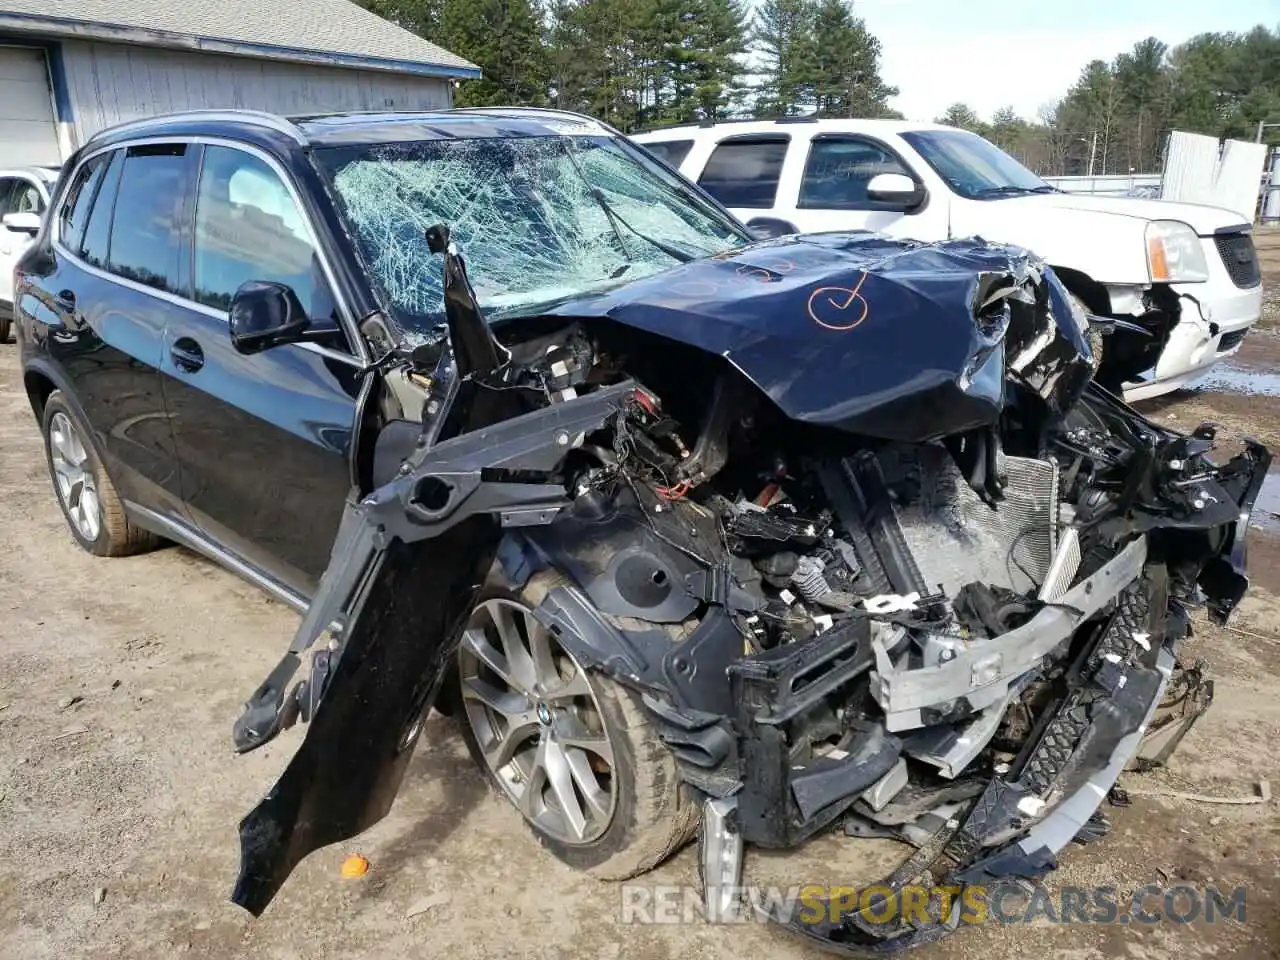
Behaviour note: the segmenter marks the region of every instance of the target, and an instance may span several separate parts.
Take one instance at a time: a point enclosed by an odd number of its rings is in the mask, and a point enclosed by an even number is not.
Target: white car
[[[1262,311],[1262,287],[1250,224],[1231,211],[1206,205],[1070,194],[1058,191],[994,145],[973,133],[935,124],[879,120],[786,120],[671,127],[632,137],[703,188],[748,224],[787,233],[867,229],[928,242],[971,235],[1028,248],[1048,262],[1091,314],[1119,321],[1105,345],[1104,361],[1131,400],[1159,395],[1199,379],[1216,360],[1234,353]]]
[[[18,260],[37,233],[53,187],[59,174],[58,168],[46,167],[26,167],[14,169],[0,169],[0,343],[7,342],[13,317],[13,281],[14,269]]]

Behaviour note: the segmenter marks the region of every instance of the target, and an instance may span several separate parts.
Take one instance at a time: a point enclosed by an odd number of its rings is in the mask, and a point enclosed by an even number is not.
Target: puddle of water
[[[1229,365],[1217,365],[1192,388],[1199,392],[1226,392],[1246,395],[1280,397],[1280,374],[1276,373],[1248,370]]]
[[[1273,532],[1280,532],[1280,468],[1269,472],[1256,499],[1251,519],[1251,527]]]

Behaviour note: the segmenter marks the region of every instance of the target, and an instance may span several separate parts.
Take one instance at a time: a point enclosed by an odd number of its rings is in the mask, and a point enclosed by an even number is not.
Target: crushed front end
[[[1044,874],[1062,847],[1087,828],[1101,799],[1157,726],[1162,742],[1145,753],[1162,760],[1210,698],[1197,673],[1181,671],[1176,653],[1197,604],[1223,620],[1245,592],[1244,530],[1271,456],[1257,443],[1218,465],[1211,425],[1184,436],[1152,424],[1094,383],[1086,326],[1055,277],[1024,252],[970,240],[927,246],[873,238],[822,236],[761,243],[499,326],[487,341],[457,253],[444,249],[451,343],[425,372],[437,411],[388,481],[352,501],[321,590],[282,665],[254,696],[236,734],[241,750],[266,741],[303,705],[312,725],[297,758],[268,798],[242,824],[244,862],[235,900],[258,913],[306,852],[356,833],[387,811],[424,715],[447,678],[466,615],[486,579],[518,592],[547,571],[556,575],[531,612],[579,664],[637,693],[688,789],[703,802],[702,869],[709,917],[733,910],[745,844],[787,850],[828,829],[858,838],[892,836],[917,848],[884,886],[983,884]],[[877,924],[853,910],[813,924],[796,914],[771,918],[829,949],[879,953],[937,939],[958,925],[960,899],[911,920]],[[332,623],[340,629],[301,688],[285,691],[302,655]],[[1195,708],[1162,719],[1154,714],[1171,681]]]

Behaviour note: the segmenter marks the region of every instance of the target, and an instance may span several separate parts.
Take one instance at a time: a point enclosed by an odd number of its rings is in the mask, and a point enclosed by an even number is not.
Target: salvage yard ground
[[[239,857],[236,824],[283,768],[302,736],[296,729],[249,757],[232,756],[229,730],[244,698],[275,662],[296,627],[296,616],[231,575],[179,548],[116,562],[94,559],[75,547],[58,511],[11,345],[0,346],[0,608],[5,611],[0,683],[0,958],[217,958],[577,958],[787,960],[811,955],[796,941],[762,926],[623,925],[621,890],[577,875],[540,850],[504,803],[488,791],[445,718],[433,717],[390,818],[354,842],[318,853],[300,867],[262,919],[254,921],[227,901]],[[1255,587],[1229,632],[1201,625],[1186,654],[1208,659],[1217,699],[1166,771],[1122,780],[1136,792],[1130,807],[1105,809],[1115,828],[1101,844],[1070,848],[1048,885],[1136,889],[1148,883],[1246,887],[1247,920],[1205,924],[984,926],[913,955],[931,958],[1280,957],[1280,818],[1272,804],[1230,806],[1135,795],[1155,788],[1244,797],[1264,777],[1280,784],[1280,516],[1280,474],[1255,516],[1251,550]],[[1269,284],[1267,327],[1251,334],[1238,357],[1207,386],[1143,405],[1149,416],[1185,429],[1215,419],[1229,438],[1252,433],[1280,452],[1280,234],[1263,235]],[[828,838],[790,863],[750,856],[747,871],[772,882],[858,883],[873,879],[884,849]],[[697,870],[691,848],[642,882],[692,884]],[[373,864],[365,878],[345,881],[338,873],[344,855],[359,851]]]

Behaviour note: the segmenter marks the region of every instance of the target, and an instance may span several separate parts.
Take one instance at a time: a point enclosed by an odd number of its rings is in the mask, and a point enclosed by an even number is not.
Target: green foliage
[[[455,99],[459,105],[544,104],[591,114],[628,131],[641,126],[721,119],[753,110],[767,116],[817,111],[830,116],[897,116],[886,104],[896,92],[879,77],[880,45],[855,15],[850,0],[766,0],[753,18],[747,15],[747,0],[362,0],[371,10],[481,66],[483,77],[459,84]],[[753,44],[764,69],[750,79],[745,60]]]
[[[753,37],[763,65],[756,91],[755,114],[764,117],[807,113],[843,117],[877,117],[895,115],[887,106],[887,99],[896,94],[898,89],[885,85],[879,74],[880,43],[854,14],[851,0],[764,0],[756,15]]]
[[[542,0],[361,0],[370,10],[479,64],[484,77],[458,85],[458,105],[545,104],[594,115],[624,130],[753,114],[765,117],[813,113],[841,117],[899,117],[887,104],[898,91],[885,85],[879,73],[880,44],[857,15],[850,0]],[[986,122],[963,102],[951,105],[937,121],[982,134],[1044,174],[1085,173],[1091,162],[1096,173],[1150,172],[1160,168],[1164,143],[1170,129],[1252,139],[1258,121],[1280,123],[1280,31],[1260,26],[1245,34],[1206,32],[1173,49],[1152,36],[1110,61],[1092,60],[1059,102],[1042,108],[1037,119],[1020,118],[1011,107],[999,110]],[[1268,131],[1270,141],[1280,142],[1279,126]]]
[[[1088,65],[1057,107],[1056,134],[1068,145],[1066,165],[1079,173],[1092,151],[1097,173],[1147,172],[1160,169],[1162,152],[1168,132],[1174,129],[1223,137],[1253,139],[1258,121],[1280,122],[1280,33],[1260,26],[1246,34],[1204,33],[1171,50],[1154,36],[1108,63],[1096,60]],[[1280,131],[1270,131],[1273,140],[1280,140]]]

